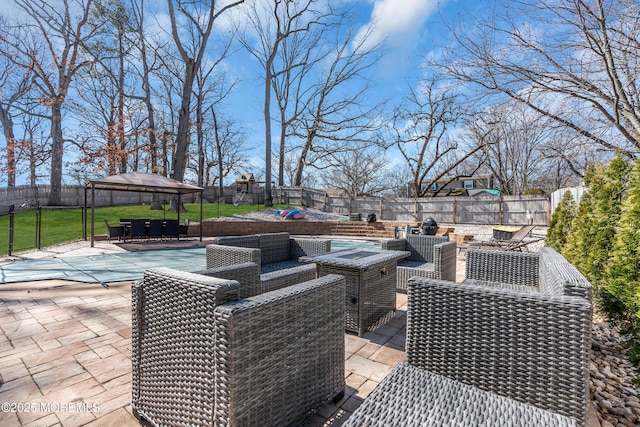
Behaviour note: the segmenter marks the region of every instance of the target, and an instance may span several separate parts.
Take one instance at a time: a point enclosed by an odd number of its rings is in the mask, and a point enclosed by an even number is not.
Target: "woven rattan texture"
[[[290,238],[290,258],[296,260],[302,256],[311,256],[331,252],[331,240],[326,239],[308,238]]]
[[[592,296],[592,289],[591,285],[582,274],[561,255],[553,249],[549,247],[543,247],[540,252],[540,268],[541,292],[559,294],[579,296],[591,300]]]
[[[438,279],[444,280],[455,281],[457,256],[456,258],[456,242],[448,241],[448,237],[440,237],[420,235],[410,235],[405,238],[388,240],[382,242],[382,249],[389,250],[405,250],[411,252],[411,256],[406,259],[398,261],[398,270],[396,288],[398,292],[406,293],[408,279],[414,276]]]
[[[410,280],[408,292],[407,349],[407,362],[422,369],[575,419],[581,425],[585,424],[588,396],[588,369],[591,323],[591,304],[584,298],[536,293],[525,293],[483,286],[415,278]]]
[[[346,299],[342,300],[346,308],[345,327],[347,331],[354,332],[361,336],[367,331],[381,324],[394,312],[396,299],[395,291],[396,275],[396,259],[378,262],[374,265],[370,265],[367,269],[341,266],[323,265],[318,265],[318,275],[338,274],[344,276],[346,280]]]
[[[344,426],[353,427],[359,426],[374,427],[402,426],[415,427],[467,426],[506,427],[568,427],[577,425],[575,420],[494,394],[417,368],[407,364],[401,363],[392,370],[353,414],[349,417]]]
[[[245,298],[263,293],[263,290],[260,278],[259,266],[255,263],[243,263],[241,264],[235,264],[222,267],[218,267],[196,272],[194,273],[225,279],[234,280],[239,282],[238,295],[240,299]]]
[[[212,238],[212,243],[221,245],[230,246],[244,247],[249,248],[259,249],[259,239],[258,235],[245,235],[241,236],[221,236]]]
[[[339,276],[328,276],[236,302],[238,282],[164,269],[155,269],[145,273],[145,278],[132,287],[133,326],[132,343],[132,405],[135,414],[158,426],[212,426],[299,425],[330,399],[342,396],[345,387],[344,300],[345,279]]]
[[[539,286],[539,253],[512,252],[492,250],[472,249],[471,248],[466,251],[465,258],[465,278],[481,281],[497,282],[530,286]]]
[[[139,415],[160,425],[204,426],[210,424],[213,417],[214,381],[214,311],[217,306],[236,299],[239,291],[237,282],[166,269],[154,269],[145,272],[144,279],[132,286],[132,407]]]
[[[265,264],[289,260],[290,258],[290,234],[285,232],[283,233],[276,233],[262,234],[258,235],[259,243],[259,247],[261,251],[261,255],[262,263]]]
[[[582,274],[561,255],[551,248],[545,247],[538,253],[528,253],[474,249],[468,249],[466,255],[466,262],[465,283],[472,281],[483,282],[490,284],[501,283],[505,288],[507,285],[533,287],[538,291],[545,294],[580,296],[590,301],[592,297],[592,287]]]
[[[250,262],[261,265],[261,257],[260,250],[256,248],[237,247],[217,244],[210,244],[206,246],[206,263],[207,269],[219,267],[224,267],[233,264],[240,264]]]
[[[250,426],[281,426],[296,425],[330,400],[344,392],[345,380],[344,302],[345,278],[333,275],[222,306],[216,308],[216,404],[215,425]]]
[[[260,274],[260,293],[263,293],[293,285],[294,284],[314,279],[317,277],[317,271],[315,265],[311,264],[304,264],[296,267]]]

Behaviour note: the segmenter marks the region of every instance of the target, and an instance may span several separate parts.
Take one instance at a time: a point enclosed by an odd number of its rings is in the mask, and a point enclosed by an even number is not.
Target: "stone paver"
[[[44,281],[18,284],[2,285],[0,293],[0,404],[4,404],[0,413],[0,426],[26,425],[41,426],[74,426],[78,425],[117,426],[140,425],[131,412],[131,335],[130,282],[110,284],[108,290],[99,284],[91,285],[59,281]],[[307,425],[340,425],[399,361],[404,360],[404,338],[406,318],[406,296],[398,293],[398,308],[394,317],[386,324],[362,337],[346,334],[346,395],[339,403],[326,405]]]
[[[131,331],[130,282],[114,283],[107,289],[100,285],[53,280],[49,281],[0,285],[0,426],[7,427],[26,425],[39,426],[139,426],[131,411]],[[346,380],[345,396],[339,403],[326,405],[307,423],[307,427],[341,425],[397,363],[405,360],[406,306],[406,295],[397,294],[397,311],[390,321],[375,331],[366,333],[363,337],[345,334]],[[465,273],[459,269],[458,275]]]

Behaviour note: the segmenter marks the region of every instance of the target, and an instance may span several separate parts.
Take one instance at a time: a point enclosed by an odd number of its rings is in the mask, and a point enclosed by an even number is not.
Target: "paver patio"
[[[111,283],[107,290],[102,285],[53,280],[2,285],[0,295],[0,425],[5,427],[26,425],[51,426],[111,426],[139,425],[131,412],[131,333],[130,282]],[[336,405],[327,405],[307,424],[311,426],[340,425],[395,365],[404,359],[406,311],[406,295],[398,294],[397,313],[389,323],[362,337],[346,334],[346,397]]]
[[[131,411],[131,322],[130,281],[113,283],[106,288],[99,284],[73,282],[60,280],[0,284],[0,426],[139,426]],[[331,404],[324,407],[308,422],[307,426],[340,426],[395,365],[405,359],[406,295],[397,293],[397,311],[391,321],[372,332],[368,332],[362,337],[346,334],[346,395],[337,405]],[[461,280],[464,273],[464,262],[458,262],[457,274]],[[589,427],[599,426],[596,415],[592,414]]]

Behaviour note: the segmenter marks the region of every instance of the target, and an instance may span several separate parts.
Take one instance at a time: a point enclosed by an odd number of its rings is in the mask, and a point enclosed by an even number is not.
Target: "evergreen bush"
[[[571,230],[572,222],[576,215],[577,207],[573,197],[570,191],[566,191],[563,196],[563,198],[554,211],[551,219],[550,226],[545,239],[545,243],[560,253],[562,253],[567,241],[567,238]]]
[[[585,184],[588,189],[579,206],[566,243],[564,253],[568,260],[574,264],[597,289],[605,276],[606,263],[609,259],[620,215],[622,201],[629,178],[631,166],[628,161],[619,156],[606,165],[598,165],[589,169],[585,176]]]
[[[630,176],[627,193],[621,207],[621,214],[617,227],[610,258],[606,270],[606,277],[601,292],[600,305],[610,321],[615,325],[620,327],[622,333],[628,336],[628,353],[631,361],[637,365],[640,361],[640,217],[640,163],[636,163]]]

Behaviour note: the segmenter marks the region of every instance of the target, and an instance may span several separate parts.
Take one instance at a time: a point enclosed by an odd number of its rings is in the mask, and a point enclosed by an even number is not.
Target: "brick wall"
[[[303,221],[203,221],[203,236],[243,235],[261,233],[288,232],[293,235],[315,235],[332,234],[336,227],[336,222]],[[190,226],[189,235],[198,234],[198,225],[195,224]]]

